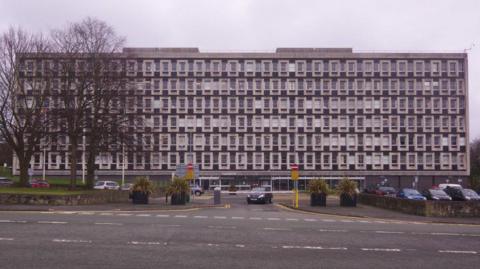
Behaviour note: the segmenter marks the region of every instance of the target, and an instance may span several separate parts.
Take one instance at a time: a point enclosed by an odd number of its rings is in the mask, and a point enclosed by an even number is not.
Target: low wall
[[[480,201],[422,201],[412,200],[368,194],[362,194],[364,193],[358,195],[358,202],[362,204],[378,207],[415,215],[434,217],[480,217]]]
[[[100,204],[109,203],[128,202],[129,198],[129,191],[119,191],[99,190],[88,194],[66,195],[48,195],[26,194],[0,194],[0,204],[14,204],[37,205],[83,205]]]

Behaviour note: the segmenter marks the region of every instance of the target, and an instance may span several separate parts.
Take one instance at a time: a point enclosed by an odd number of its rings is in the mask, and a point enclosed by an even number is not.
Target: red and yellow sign
[[[298,180],[299,178],[299,172],[298,165],[296,164],[291,164],[291,179],[294,180]]]
[[[193,164],[189,163],[187,166],[187,168],[185,178],[188,180],[194,180],[194,173]]]

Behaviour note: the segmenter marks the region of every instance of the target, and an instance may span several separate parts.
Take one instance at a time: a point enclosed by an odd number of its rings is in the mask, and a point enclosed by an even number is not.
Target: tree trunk
[[[77,170],[78,148],[78,142],[76,137],[71,137],[70,140],[71,144],[70,145],[70,189],[75,189],[76,187]]]
[[[86,163],[87,168],[86,187],[89,189],[93,189],[95,178],[95,171],[96,169],[95,164],[96,154],[92,152],[92,150],[91,149],[87,151],[87,165]]]
[[[23,187],[28,187],[29,177],[28,172],[29,166],[29,162],[27,161],[23,158],[18,158],[19,164],[20,176],[19,185]]]

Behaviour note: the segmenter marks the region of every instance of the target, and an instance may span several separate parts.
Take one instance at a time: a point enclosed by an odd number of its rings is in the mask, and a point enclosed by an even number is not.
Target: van
[[[440,184],[438,185],[439,189],[442,189],[443,190],[448,187],[460,189],[464,189],[463,188],[462,186],[458,184],[454,184],[444,183],[445,184]]]

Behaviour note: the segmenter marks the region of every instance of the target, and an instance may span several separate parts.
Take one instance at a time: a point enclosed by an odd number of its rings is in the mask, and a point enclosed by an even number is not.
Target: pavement
[[[358,203],[356,207],[340,207],[339,196],[327,196],[327,206],[325,207],[313,206],[315,207],[310,206],[310,199],[308,194],[301,194],[299,201],[299,208],[294,210],[299,210],[309,212],[330,215],[348,216],[352,217],[396,220],[413,221],[436,223],[472,224],[476,225],[480,225],[480,218],[476,217],[468,218],[429,217],[413,215],[366,205]],[[275,202],[293,209],[294,202],[293,201],[293,195],[287,195],[284,194],[280,195],[275,195]]]
[[[317,214],[289,210],[276,204],[258,205],[247,205],[243,195],[222,197],[230,207],[214,208],[210,207],[181,211],[150,211],[136,212],[114,211],[12,211],[0,213],[0,268],[11,268],[194,268],[348,268],[469,268],[478,264],[480,257],[480,227],[476,225],[466,225],[395,220],[385,220]]]

